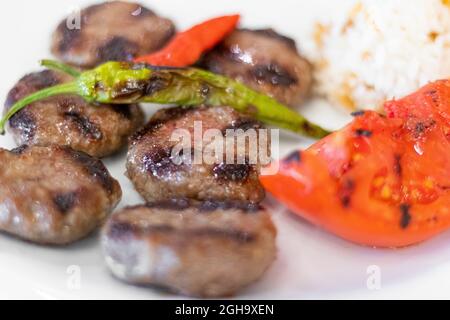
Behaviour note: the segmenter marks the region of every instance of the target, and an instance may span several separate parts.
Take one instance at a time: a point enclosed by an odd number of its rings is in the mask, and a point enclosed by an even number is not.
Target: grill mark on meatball
[[[132,145],[138,142],[144,137],[148,134],[149,134],[155,131],[161,127],[162,123],[162,121],[156,120],[150,120],[143,128],[135,132],[130,138],[130,144]]]
[[[157,202],[150,203],[147,203],[145,206],[149,208],[155,208],[171,210],[176,211],[180,211],[185,210],[192,206],[192,204],[190,200],[186,198],[179,198],[175,199],[171,199]],[[138,205],[134,207],[135,208],[141,207]],[[133,207],[127,207],[129,208],[133,208]]]
[[[108,61],[128,61],[133,59],[133,57],[138,53],[138,48],[137,44],[123,37],[116,36],[107,42],[102,46],[98,48],[97,57],[101,62]]]
[[[123,240],[128,238],[133,237],[133,233],[135,232],[135,226],[131,224],[126,222],[122,222],[114,221],[109,228],[107,233],[109,238],[110,237],[113,239],[119,240]]]
[[[88,117],[82,115],[75,111],[68,111],[64,113],[64,117],[73,123],[83,135],[90,139],[96,140],[100,140],[103,136],[101,131],[99,127],[95,124],[90,121]]]
[[[34,118],[32,114],[25,109],[23,109],[12,116],[10,120],[9,119],[9,124],[12,129],[17,129],[25,141],[31,141],[35,135],[36,129],[36,123]]]
[[[190,229],[180,229],[168,224],[150,225],[143,227],[126,222],[114,222],[108,230],[108,236],[117,240],[123,240],[132,237],[138,237],[150,234],[157,233],[165,234],[169,233],[173,233],[181,235],[183,234],[192,237],[221,237],[230,239],[242,243],[249,243],[255,241],[256,237],[254,234],[235,229],[222,229],[210,227],[205,227]]]
[[[146,171],[152,174],[154,177],[161,178],[172,172],[178,171],[183,168],[183,164],[179,164],[175,163],[172,154],[172,148],[170,147],[168,148],[159,148],[145,154],[142,159],[142,162]]]
[[[217,210],[225,210],[236,209],[251,213],[256,212],[263,209],[261,205],[255,203],[251,203],[243,201],[225,201],[208,200],[201,202],[198,206],[199,212],[211,212]]]
[[[287,70],[276,63],[273,62],[268,64],[260,64],[253,67],[249,71],[252,77],[254,77],[256,81],[260,81],[276,86],[289,86],[297,83],[297,79],[290,74]]]
[[[238,182],[245,182],[248,178],[251,172],[252,167],[248,164],[231,164],[221,163],[215,165],[212,170],[214,177],[218,180]]]
[[[292,38],[282,35],[278,33],[273,29],[270,28],[266,29],[248,29],[244,28],[238,30],[242,31],[259,34],[267,37],[281,41],[287,45],[289,47],[294,50],[297,50],[296,43]]]
[[[121,196],[121,190],[117,181],[111,178],[114,189],[113,193],[108,194],[94,181],[87,171],[74,160],[74,153],[69,147],[52,144],[48,146],[33,145],[28,147],[24,145],[9,152],[3,148],[2,152],[1,189],[2,198],[1,202],[6,216],[16,216],[14,220],[8,219],[0,221],[0,230],[26,240],[41,244],[62,245],[68,244],[84,237],[90,233],[105,220],[108,213],[115,207]],[[17,189],[13,186],[18,184],[25,187]],[[37,217],[35,213],[43,213]]]
[[[113,104],[112,106],[111,104],[111,109],[126,119],[130,120],[131,118],[132,120],[132,114],[131,109],[132,105],[122,104]]]
[[[191,197],[198,200],[206,200],[211,199],[222,200],[226,198],[237,200],[247,200],[251,202],[258,202],[265,196],[262,187],[257,179],[258,171],[258,165],[249,165],[246,155],[241,155],[244,161],[229,165],[219,162],[208,164],[192,164],[189,160],[189,152],[193,149],[176,150],[168,142],[172,130],[179,127],[190,129],[194,121],[206,121],[206,128],[212,127],[224,131],[225,127],[246,129],[260,126],[253,119],[242,118],[231,108],[225,106],[220,109],[215,109],[204,106],[196,107],[181,107],[166,109],[157,112],[143,130],[134,135],[129,147],[127,165],[128,175],[140,193],[150,202],[165,199],[184,197]],[[172,151],[183,151],[185,156],[181,157]],[[184,116],[182,122],[176,121],[179,116]],[[193,180],[200,180],[196,184]],[[180,163],[179,159],[184,161]]]
[[[170,20],[159,16],[151,10],[140,4],[118,1],[114,1],[92,5],[82,10],[80,20],[81,26],[75,26],[74,21],[67,22],[70,17],[60,22],[54,33],[52,44],[52,52],[67,63],[89,68],[108,60],[130,60],[136,56],[159,50],[175,33],[175,27]],[[110,18],[111,14],[122,21],[122,27]],[[135,35],[137,29],[142,29],[142,37]],[[131,26],[129,32],[123,32],[127,26]]]
[[[236,120],[232,121],[231,125],[230,125],[223,130],[222,129],[222,133],[225,137],[227,133],[227,130],[241,130],[246,131],[250,129],[261,129],[262,127],[261,123],[253,119],[249,118],[241,118]]]
[[[75,204],[78,198],[78,192],[74,191],[74,192],[61,193],[57,194],[53,197],[53,201],[61,213],[64,214],[71,210],[71,209]]]
[[[12,117],[9,127],[15,139],[19,143],[47,145],[54,144],[69,145],[72,149],[80,150],[97,157],[107,156],[115,152],[125,145],[127,138],[133,134],[144,122],[143,114],[138,104],[128,105],[122,105],[106,104],[101,108],[93,104],[88,103],[83,99],[75,95],[63,95],[36,102],[25,108]],[[11,104],[16,100],[20,99],[46,86],[71,81],[71,77],[52,70],[48,70],[27,75],[14,85],[10,91],[9,98],[6,104]],[[64,131],[63,135],[57,133]]]
[[[248,201],[242,201],[224,200],[226,201],[211,200],[197,201],[192,199],[184,198],[176,198],[172,199],[149,203],[145,203],[145,207],[149,208],[170,210],[173,211],[182,211],[191,208],[196,208],[200,212],[205,213],[209,213],[218,210],[226,210],[235,209],[250,213],[256,212],[263,209],[263,208],[260,204],[247,202]],[[125,209],[132,209],[141,207],[143,205],[138,205],[134,206],[129,206]]]
[[[166,121],[170,120],[175,121],[181,118],[194,110],[192,107],[174,107],[165,109],[163,113],[158,113],[158,115],[162,115],[161,117],[153,118],[140,130],[131,136],[130,140],[133,144],[139,141],[148,134],[150,134],[161,127]]]
[[[229,200],[221,201],[213,200],[197,201],[185,198],[180,198],[176,199],[172,199],[153,203],[147,203],[146,207],[150,208],[165,209],[176,211],[180,211],[185,210],[189,208],[197,208],[200,212],[209,213],[218,210],[226,210],[235,209],[240,210],[246,212],[254,212],[262,210],[262,206],[258,204],[244,201],[235,201]]]
[[[249,243],[255,241],[256,238],[254,234],[249,233],[234,229],[229,229],[207,228],[197,228],[199,229],[189,230],[188,233],[196,236],[205,237],[203,236],[210,237],[223,237],[231,239],[240,243]],[[175,228],[173,231],[178,232]]]
[[[73,158],[88,171],[88,173],[92,176],[104,187],[107,192],[111,194],[113,191],[113,180],[110,176],[106,168],[103,163],[99,160],[95,158],[91,157],[85,153],[80,151],[72,150],[68,148],[66,150],[70,153]]]
[[[311,70],[312,66],[297,50],[294,40],[280,35],[271,29],[265,30],[259,30],[237,29],[218,46],[206,54],[200,62],[201,66],[213,72],[227,76],[243,83],[257,91],[262,92],[287,105],[294,107],[303,102],[309,94],[311,88],[312,76]]]

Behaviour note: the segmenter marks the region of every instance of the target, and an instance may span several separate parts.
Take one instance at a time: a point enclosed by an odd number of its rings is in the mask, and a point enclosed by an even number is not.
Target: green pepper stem
[[[77,70],[66,64],[57,61],[45,59],[44,59],[40,61],[41,65],[50,69],[51,69],[63,72],[74,77],[78,77],[81,73],[81,72]]]
[[[28,96],[14,104],[0,121],[0,133],[2,136],[5,132],[5,125],[10,118],[16,113],[28,105],[39,100],[62,94],[78,94],[78,86],[76,82],[71,82],[55,86],[44,89],[36,92]]]

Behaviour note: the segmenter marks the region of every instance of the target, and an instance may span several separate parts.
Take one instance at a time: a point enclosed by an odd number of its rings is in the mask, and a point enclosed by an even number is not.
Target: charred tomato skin
[[[301,153],[301,161],[291,161],[293,155],[281,161],[277,175],[259,177],[266,189],[295,213],[338,236],[359,244],[378,247],[402,247],[422,242],[450,228],[450,137],[450,112],[448,103],[450,96],[450,81],[439,81],[426,86],[414,94],[400,100],[387,102],[385,107],[388,117],[369,111],[359,114],[349,125],[321,140]]]

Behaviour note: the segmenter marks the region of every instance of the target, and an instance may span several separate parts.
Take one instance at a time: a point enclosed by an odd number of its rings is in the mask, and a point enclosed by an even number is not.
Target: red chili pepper
[[[240,15],[232,15],[214,18],[206,21],[176,35],[169,43],[166,47],[159,51],[148,55],[136,58],[135,62],[142,62],[158,66],[165,66],[182,67],[189,66],[197,62],[203,53],[211,49],[223,39],[227,35],[234,30],[240,18]]]
[[[260,177],[265,188],[295,213],[341,237],[360,244],[382,247],[402,247],[426,240],[450,228],[450,81],[439,81],[426,86],[414,94],[397,101],[386,102],[387,118],[370,111],[360,113],[348,126],[326,137],[305,151],[297,152],[280,162],[280,169],[277,175]]]

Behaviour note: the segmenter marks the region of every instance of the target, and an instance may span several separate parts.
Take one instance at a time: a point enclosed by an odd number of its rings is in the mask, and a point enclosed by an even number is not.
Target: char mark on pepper
[[[411,220],[410,208],[412,207],[408,204],[401,204],[400,207],[401,218],[400,221],[400,226],[402,229],[406,229],[409,225]]]
[[[394,168],[393,166],[394,171],[397,176],[401,177],[402,173],[402,166],[401,162],[402,156],[399,154],[395,154],[394,157]]]
[[[338,196],[340,200],[343,207],[346,208],[350,207],[351,201],[351,197],[355,189],[355,183],[354,181],[350,179],[346,179],[339,185]]]
[[[149,80],[146,86],[145,91],[145,95],[150,96],[157,92],[158,92],[167,88],[170,86],[170,78],[165,75],[154,73]]]
[[[287,156],[283,159],[283,163],[289,164],[294,163],[300,163],[301,161],[301,151],[297,150],[298,151],[294,151]]]
[[[373,132],[369,130],[363,129],[357,129],[356,128],[355,133],[358,137],[368,137],[368,138],[372,136],[373,134]]]
[[[367,112],[364,110],[359,110],[354,112],[353,113],[352,111],[351,116],[356,117],[362,116]]]

